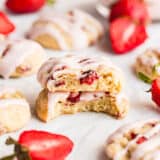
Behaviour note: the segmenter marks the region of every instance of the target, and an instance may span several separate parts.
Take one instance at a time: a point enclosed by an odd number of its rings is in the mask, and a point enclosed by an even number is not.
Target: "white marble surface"
[[[11,149],[4,145],[5,140],[9,135],[16,138],[22,130],[33,129],[37,129],[51,131],[51,132],[63,134],[69,137],[73,140],[75,145],[73,151],[67,159],[70,160],[106,160],[104,149],[104,144],[109,134],[122,124],[141,119],[146,119],[152,117],[158,117],[160,116],[157,110],[153,109],[154,105],[150,99],[150,95],[151,94],[144,92],[150,88],[150,86],[145,84],[137,79],[132,69],[132,66],[135,60],[135,57],[146,49],[152,46],[159,47],[160,43],[160,24],[151,24],[148,28],[149,39],[141,46],[132,52],[125,55],[119,56],[113,54],[111,50],[109,45],[109,41],[106,39],[103,40],[96,45],[92,47],[83,50],[72,52],[74,54],[80,54],[87,53],[91,55],[93,54],[104,55],[108,57],[118,66],[123,70],[126,81],[125,82],[125,91],[127,95],[130,100],[130,109],[129,113],[125,119],[121,120],[116,120],[113,118],[104,114],[88,113],[81,113],[74,115],[70,115],[62,116],[46,124],[41,122],[33,115],[32,119],[28,125],[20,131],[2,136],[0,138],[0,157],[10,153]],[[34,106],[34,102],[37,95],[41,88],[36,80],[35,76],[18,79],[0,80],[0,84],[9,86],[13,86],[22,91],[26,96],[30,103],[33,108]],[[58,2],[54,9],[62,11],[69,8],[78,7],[82,8],[93,14],[98,17],[101,22],[106,25],[106,20],[102,18],[96,13],[95,8],[96,0],[60,0]],[[34,14],[22,15],[14,15],[9,14],[11,18],[17,26],[16,33],[13,34],[12,37],[19,37],[23,36],[26,31],[29,27],[34,19],[36,18],[38,13]],[[63,52],[57,52],[47,51],[48,56],[60,56],[66,54]],[[2,7],[3,11],[5,9]]]

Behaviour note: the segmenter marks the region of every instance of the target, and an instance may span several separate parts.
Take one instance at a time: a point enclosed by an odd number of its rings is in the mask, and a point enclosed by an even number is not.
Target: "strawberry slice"
[[[34,130],[32,131],[26,131],[21,134],[18,141],[21,145],[29,149],[31,158],[32,156],[32,160],[61,160],[65,158],[72,150],[73,144],[67,137],[50,133],[43,131],[38,131]]]
[[[123,18],[118,18],[115,20],[111,22],[110,26],[109,31],[111,42],[112,47],[115,52],[119,54],[122,54],[128,52],[126,51],[130,51],[133,49],[137,47],[144,42],[147,38],[147,34],[144,26],[143,25],[134,23],[130,18],[126,17],[121,17]]]
[[[148,11],[147,6],[144,1],[140,0],[120,0],[114,4],[111,8],[110,17],[109,16],[110,21],[112,21],[119,17],[126,16],[130,17],[132,19],[137,22],[144,24],[148,23],[150,20],[150,19]]]
[[[15,28],[14,24],[13,24],[3,12],[0,12],[0,34],[2,34],[6,35],[13,31]]]
[[[13,144],[15,145],[14,149],[15,153],[9,156],[2,158],[0,158],[2,160],[11,160],[15,159],[22,160],[64,160],[72,150],[73,146],[73,142],[68,138],[62,135],[53,134],[48,132],[43,131],[31,130],[29,131],[24,131],[20,136],[18,142],[11,138],[8,138],[6,142],[7,145],[11,145]]]
[[[152,99],[159,107],[160,105],[160,78],[156,78],[158,79],[155,79],[152,83],[151,91],[152,95]]]

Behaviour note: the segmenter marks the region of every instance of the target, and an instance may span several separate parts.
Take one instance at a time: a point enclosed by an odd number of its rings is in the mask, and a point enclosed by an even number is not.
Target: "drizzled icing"
[[[46,86],[46,84],[51,82],[52,83],[56,77],[57,77],[63,74],[73,74],[77,76],[77,79],[81,77],[83,71],[94,70],[95,70],[99,67],[102,67],[107,70],[116,70],[119,72],[120,72],[118,68],[117,68],[112,64],[108,58],[101,56],[100,57],[94,56],[90,57],[86,55],[82,56],[69,55],[64,57],[58,58],[52,58],[43,64],[39,71],[38,76],[38,81],[43,85],[41,86]]]
[[[94,18],[88,14],[77,9],[73,9],[75,10],[70,11],[65,14],[57,13],[52,12],[48,14],[44,14],[36,21],[39,22],[43,22],[46,24],[36,23],[35,23],[28,34],[31,39],[36,39],[39,35],[48,34],[54,37],[58,43],[61,49],[66,50],[70,49],[70,47],[67,43],[64,36],[63,36],[61,30],[70,36],[67,37],[71,38],[72,48],[75,49],[83,48],[89,45],[90,41],[87,33],[85,32],[90,32],[92,37],[94,37],[94,39],[96,39],[102,34],[103,30],[103,29],[100,23]],[[54,23],[58,27],[52,27]]]
[[[43,52],[43,50],[41,46],[35,42],[30,40],[10,40],[5,40],[1,42],[0,43],[0,58],[1,56],[0,63],[0,75],[6,78],[10,77],[13,72],[15,71],[18,66],[22,64],[25,59],[26,58],[30,55],[34,53],[41,54],[38,52]],[[3,53],[6,52],[5,54]]]
[[[146,133],[137,135],[133,140],[131,140],[123,150],[118,152],[113,158],[113,160],[118,160],[122,158],[127,152],[130,147],[137,145],[137,146],[133,152],[131,154],[131,160],[138,160],[142,159],[144,155],[148,153],[149,154],[148,157],[152,157],[152,159],[146,159],[145,157],[145,160],[156,160],[157,156],[160,156],[160,151],[159,153],[155,152],[147,153],[153,150],[157,151],[157,146],[159,149],[160,145],[160,123],[158,120],[154,120],[154,119],[152,120],[148,120],[139,122],[137,121],[136,123],[127,125],[117,130],[114,134],[110,136],[107,143],[109,143],[117,139],[121,139],[124,134],[135,128],[140,128],[147,124],[154,124],[150,130]],[[147,139],[147,140],[140,144],[137,144],[137,140],[142,137],[148,138]],[[156,157],[155,155],[156,153]]]
[[[0,98],[0,109],[2,109],[8,106],[13,105],[21,105],[29,108],[29,104],[27,102],[24,98],[9,98],[3,99],[5,98]],[[13,94],[17,92],[18,91],[13,88],[11,88],[0,86],[0,97],[1,97],[5,94]]]

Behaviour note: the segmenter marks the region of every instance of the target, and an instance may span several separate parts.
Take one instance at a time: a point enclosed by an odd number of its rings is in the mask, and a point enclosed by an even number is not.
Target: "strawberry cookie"
[[[157,49],[151,49],[147,50],[142,54],[137,57],[135,65],[135,69],[140,79],[141,79],[146,82],[150,83],[151,81],[155,79],[159,76],[160,76],[160,51]]]
[[[120,70],[113,65],[110,61],[110,60],[105,57],[101,56],[96,56],[92,55],[92,57],[86,55],[80,56],[70,55],[69,55],[59,58],[51,58],[42,65],[39,71],[38,76],[38,81],[41,83],[42,87],[46,88],[50,91],[52,92],[59,91],[68,92],[68,91],[72,92],[87,91],[101,91],[113,93],[118,93],[121,91],[122,87],[122,74]]]
[[[30,108],[28,103],[22,94],[18,91],[14,89],[10,88],[8,88],[0,87],[0,135],[8,132],[12,132],[17,130],[23,127],[30,119],[31,114],[30,113]]]
[[[160,158],[160,120],[156,119],[158,120],[153,120],[139,121],[135,123],[124,126],[119,129],[108,138],[105,150],[107,155],[110,160],[159,160]]]
[[[76,9],[75,9],[63,14],[61,13],[55,13],[53,12],[49,14],[45,14],[43,15],[35,22],[34,23],[29,32],[28,35],[29,38],[35,40],[45,47],[48,48],[56,50],[71,50],[85,48],[93,44],[102,36],[103,32],[103,28],[102,26],[95,18],[88,14],[80,10]]]
[[[57,117],[58,116],[65,114],[73,114],[79,112],[86,112],[90,111],[107,113],[117,118],[123,118],[126,114],[128,110],[128,102],[126,98],[126,97],[121,94],[112,94],[105,92],[73,92],[58,92],[52,93],[50,92],[46,89],[44,89],[40,94],[37,100],[36,105],[36,109],[37,115],[41,120],[46,122]]]
[[[37,71],[42,63],[44,62],[45,58],[45,53],[42,47],[37,43],[33,41],[29,40],[10,40],[7,39],[0,41],[0,75],[4,78],[15,77],[13,78],[31,75],[37,72]]]

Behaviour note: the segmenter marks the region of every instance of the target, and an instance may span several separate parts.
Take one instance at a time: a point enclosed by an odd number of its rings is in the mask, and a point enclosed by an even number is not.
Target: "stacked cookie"
[[[124,117],[126,115],[128,108],[128,104],[126,98],[121,94],[123,81],[122,78],[121,71],[117,68],[105,57],[89,56],[86,55],[82,56],[69,55],[59,58],[52,58],[43,64],[39,71],[38,76],[38,80],[41,84],[44,89],[41,92],[37,100],[36,105],[36,111],[38,116],[41,120],[46,121],[50,120],[62,114],[70,114],[78,112],[89,111],[101,112],[108,113],[118,118]]]

